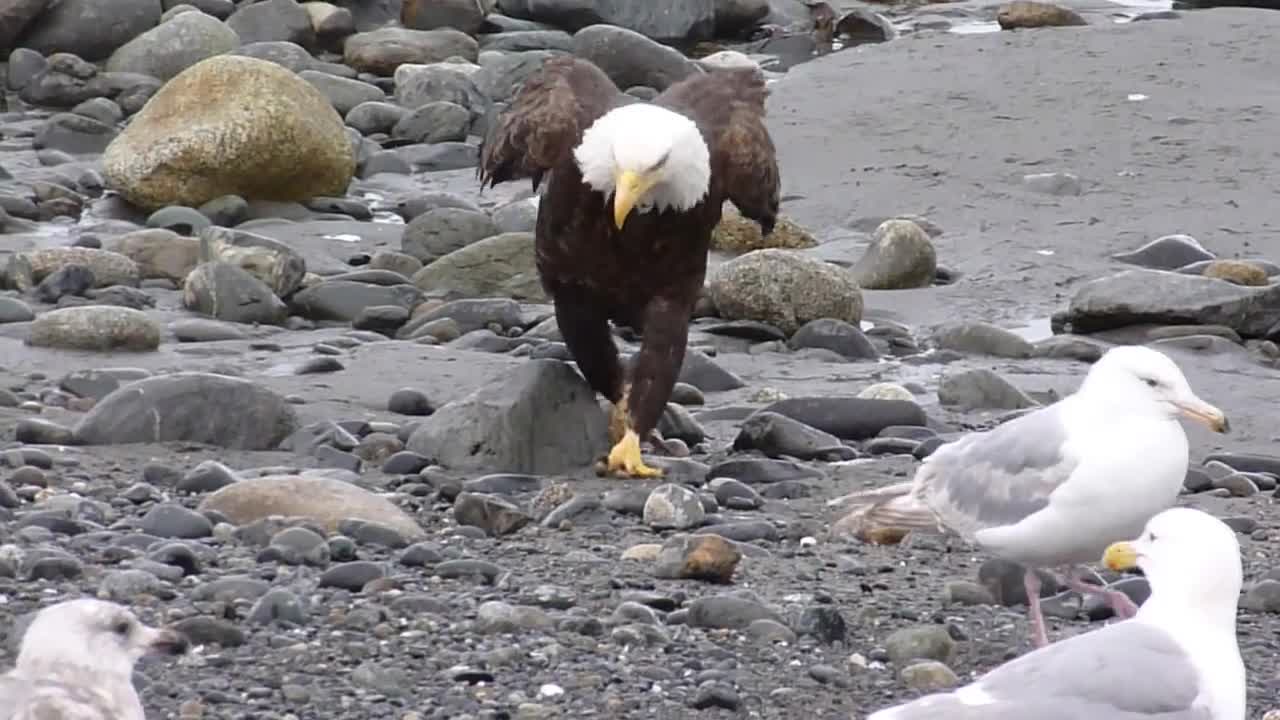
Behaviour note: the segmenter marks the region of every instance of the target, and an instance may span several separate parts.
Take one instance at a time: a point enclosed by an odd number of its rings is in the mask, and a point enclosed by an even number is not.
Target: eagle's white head
[[[709,150],[696,124],[684,115],[655,105],[641,102],[616,108],[600,117],[584,132],[582,142],[573,152],[586,184],[607,197],[612,196],[615,225],[620,229],[633,209],[643,213],[653,208],[687,210],[698,204],[708,194],[711,172]]]

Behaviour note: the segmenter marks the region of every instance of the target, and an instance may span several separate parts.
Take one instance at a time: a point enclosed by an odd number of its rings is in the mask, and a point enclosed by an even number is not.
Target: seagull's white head
[[[1098,394],[1115,404],[1130,408],[1152,408],[1157,412],[1172,418],[1185,416],[1203,423],[1215,432],[1226,433],[1229,429],[1229,422],[1221,410],[1199,398],[1192,390],[1184,375],[1175,362],[1162,353],[1146,346],[1116,346],[1106,352],[1091,368],[1080,390]]]
[[[1102,559],[1103,564],[1114,570],[1141,568],[1150,585],[1151,596],[1144,608],[1150,603],[1204,611],[1207,619],[1218,609],[1233,622],[1243,580],[1239,544],[1233,530],[1220,520],[1200,510],[1176,506],[1157,514],[1148,521],[1141,536],[1133,540],[1114,543],[1107,548]]]
[[[91,598],[83,598],[61,602],[40,610],[25,630],[15,669],[24,674],[56,674],[63,668],[90,669],[99,674],[128,679],[137,660],[148,654],[178,655],[185,652],[189,644],[185,636],[173,630],[152,628],[140,622],[131,611],[120,605]]]
[[[588,186],[604,195],[611,203],[616,227],[620,230],[633,210],[644,213],[652,210],[688,210],[702,201],[709,191],[711,173],[709,149],[697,125],[684,115],[650,103],[639,102],[615,108],[597,119],[584,133],[581,143],[574,151],[575,159]]]

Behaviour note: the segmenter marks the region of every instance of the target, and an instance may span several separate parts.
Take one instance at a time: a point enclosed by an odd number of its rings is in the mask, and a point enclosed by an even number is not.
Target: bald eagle
[[[779,209],[779,176],[773,143],[763,121],[767,88],[757,68],[720,68],[676,82],[648,103],[623,95],[609,77],[589,61],[563,55],[548,61],[528,79],[486,136],[477,173],[482,188],[515,179],[531,179],[535,190],[546,179],[535,226],[536,265],[542,285],[554,303],[556,320],[565,343],[587,383],[612,402],[607,472],[634,477],[657,477],[662,471],[646,466],[641,456],[641,439],[650,439],[665,408],[685,357],[689,321],[705,277],[710,238],[726,199],[770,234]],[[641,335],[641,347],[626,373],[611,335],[610,321],[631,327]]]

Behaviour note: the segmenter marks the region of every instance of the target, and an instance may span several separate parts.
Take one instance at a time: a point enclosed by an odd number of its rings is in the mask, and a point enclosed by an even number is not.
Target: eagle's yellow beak
[[[1228,420],[1225,415],[1220,409],[1197,398],[1193,398],[1189,400],[1180,400],[1175,402],[1180,412],[1189,418],[1202,422],[1215,432],[1222,433],[1228,432],[1230,428]]]
[[[646,174],[641,174],[631,170],[624,170],[616,176],[614,202],[614,218],[617,229],[621,230],[627,217],[635,205],[654,184],[654,179]]]
[[[1111,570],[1116,571],[1131,569],[1137,566],[1138,553],[1131,543],[1122,541],[1113,543],[1106,548],[1102,558],[1103,564]]]

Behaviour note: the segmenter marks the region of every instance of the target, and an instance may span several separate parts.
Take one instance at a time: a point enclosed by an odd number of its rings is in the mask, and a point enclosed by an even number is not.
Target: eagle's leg
[[[626,394],[623,385],[624,372],[609,326],[608,318],[597,301],[581,293],[564,290],[556,294],[554,306],[558,326],[567,348],[577,364],[579,370],[594,390],[607,398],[612,404],[609,427],[611,446],[621,440],[625,431]]]
[[[662,476],[661,470],[645,466],[641,453],[641,438],[649,438],[656,427],[672,391],[684,358],[687,342],[687,326],[692,306],[657,296],[645,307],[641,347],[631,368],[631,380],[625,398],[627,422],[623,438],[614,445],[609,455],[608,468],[611,473],[619,471],[633,477],[651,478]]]

